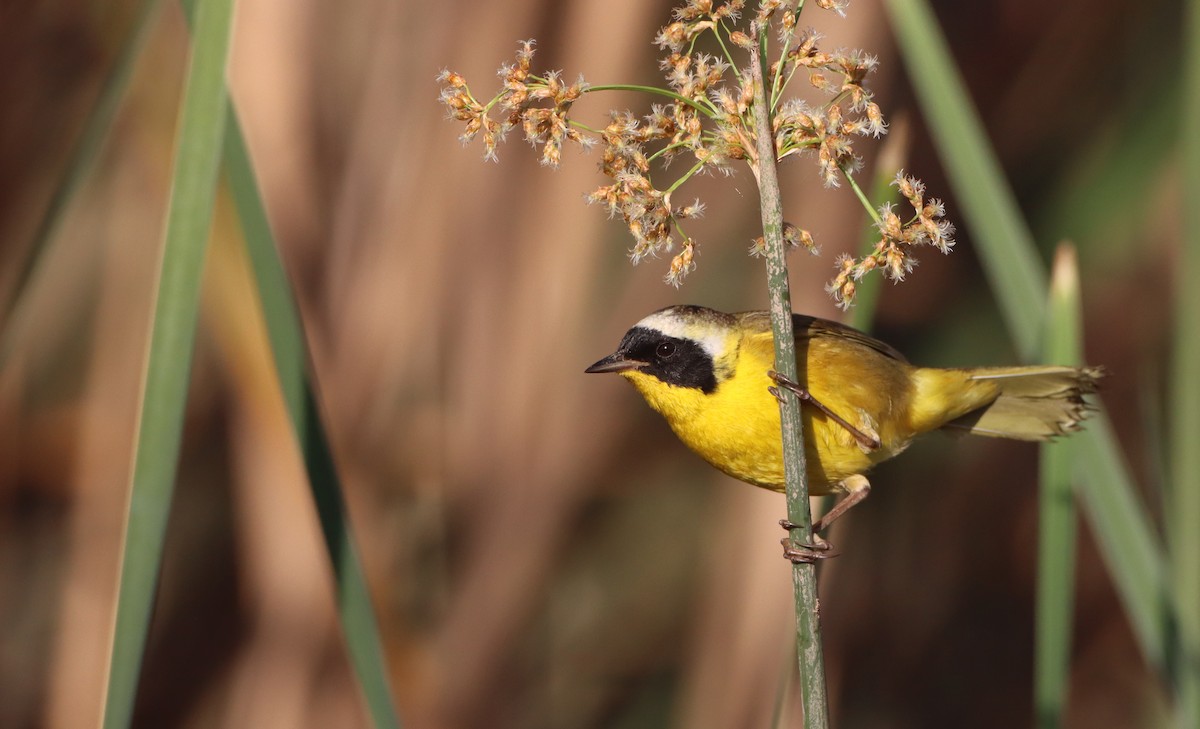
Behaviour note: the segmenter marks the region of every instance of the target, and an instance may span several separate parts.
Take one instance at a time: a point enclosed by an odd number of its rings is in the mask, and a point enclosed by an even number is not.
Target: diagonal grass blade
[[[1062,726],[1069,678],[1075,576],[1076,510],[1072,488],[1072,467],[1075,459],[1073,439],[1067,438],[1041,445],[1034,695],[1035,727],[1050,729]],[[1074,247],[1062,243],[1056,255],[1051,283],[1044,350],[1045,361],[1060,364],[1078,364],[1081,359],[1081,312],[1078,271]]]
[[[149,628],[166,527],[175,482],[199,305],[199,290],[214,201],[227,98],[224,89],[233,11],[233,0],[205,0],[197,7],[196,30],[188,69],[177,136],[172,188],[143,388],[123,555],[104,719],[106,729],[130,726],[143,652]]]

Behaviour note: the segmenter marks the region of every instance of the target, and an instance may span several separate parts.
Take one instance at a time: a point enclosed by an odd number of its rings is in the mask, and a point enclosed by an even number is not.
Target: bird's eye
[[[656,349],[656,356],[662,359],[667,359],[673,356],[676,352],[676,345],[672,342],[661,342]]]

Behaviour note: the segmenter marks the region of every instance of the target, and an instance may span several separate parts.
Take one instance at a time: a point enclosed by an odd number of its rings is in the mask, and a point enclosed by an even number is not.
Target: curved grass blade
[[[925,0],[887,0],[885,6],[924,114],[934,132],[934,141],[963,209],[989,279],[1020,355],[1031,360],[1038,350],[1045,310],[1046,271],[1039,261],[1032,236],[1019,211],[972,106],[934,16]],[[1107,418],[1100,412],[1075,439],[1082,476],[1080,495],[1110,572],[1147,660],[1166,675],[1166,658],[1172,629],[1174,606],[1168,591],[1165,560],[1145,507],[1140,502]]]
[[[130,726],[143,653],[149,628],[166,527],[176,477],[198,313],[200,284],[215,195],[227,98],[224,89],[233,11],[233,0],[205,0],[197,7],[196,29],[182,102],[169,209],[145,374],[120,577],[113,645],[103,723],[107,729]]]

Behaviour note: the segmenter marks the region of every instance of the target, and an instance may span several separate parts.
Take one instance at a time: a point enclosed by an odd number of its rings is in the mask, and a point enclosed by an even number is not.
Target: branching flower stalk
[[[667,82],[667,88],[620,84],[591,85],[581,77],[567,84],[561,71],[533,71],[534,40],[520,42],[514,62],[500,67],[501,88],[484,101],[474,96],[463,75],[447,70],[440,75],[441,99],[454,119],[464,122],[463,142],[482,139],[485,159],[496,160],[498,143],[517,127],[528,142],[540,151],[543,165],[558,167],[564,146],[573,142],[585,150],[600,146],[600,170],[609,180],[586,197],[623,221],[635,240],[628,254],[635,264],[646,258],[672,253],[665,281],[677,287],[696,266],[697,241],[685,231],[687,221],[702,216],[706,206],[698,200],[679,204],[674,196],[691,177],[716,172],[731,174],[742,161],[753,169],[758,158],[750,53],[763,33],[777,38],[778,52],[765,71],[775,160],[804,156],[815,157],[821,179],[828,188],[848,182],[879,230],[880,240],[872,253],[860,259],[841,257],[836,264],[836,275],[827,288],[844,309],[853,303],[856,282],[875,269],[897,282],[915,267],[914,248],[929,244],[946,253],[953,245],[953,230],[938,199],[926,199],[921,181],[898,172],[895,181],[914,210],[903,216],[890,206],[873,207],[853,178],[863,164],[853,145],[858,137],[879,137],[888,131],[883,114],[864,82],[877,65],[875,57],[858,50],[824,50],[820,33],[798,25],[805,0],[764,0],[747,22],[744,0],[687,0],[653,41],[665,53],[660,64]],[[574,118],[575,103],[590,94],[617,90],[645,92],[662,99],[641,117],[629,111],[611,111],[606,125],[589,125]],[[802,247],[815,254],[819,251],[811,232],[789,225],[788,248]],[[844,14],[845,2],[840,0],[815,0],[817,7]],[[685,172],[671,179],[671,161],[680,156],[691,158]],[[786,94],[802,82],[819,103]],[[750,250],[761,255],[762,243],[756,241]],[[716,55],[699,50],[711,47]]]
[[[635,239],[628,254],[634,263],[668,252],[673,254],[664,280],[677,287],[696,266],[697,241],[685,232],[685,223],[702,215],[706,206],[698,200],[678,205],[673,196],[696,174],[731,173],[744,162],[759,183],[764,235],[750,246],[750,252],[767,260],[777,373],[795,381],[797,371],[785,253],[798,248],[819,252],[812,232],[784,221],[775,165],[791,157],[813,157],[825,187],[835,188],[846,182],[871,218],[880,238],[864,257],[840,256],[827,290],[844,309],[853,303],[857,283],[875,269],[894,281],[902,281],[915,267],[914,249],[928,245],[946,254],[954,246],[953,231],[940,200],[928,197],[922,182],[899,170],[893,183],[907,204],[873,206],[854,178],[863,163],[853,147],[859,137],[879,137],[887,132],[884,116],[864,82],[878,64],[874,56],[857,50],[825,50],[820,34],[798,24],[806,0],[761,0],[752,16],[744,18],[746,0],[686,0],[653,40],[664,53],[661,63],[667,88],[617,84],[591,86],[581,77],[568,85],[561,71],[533,72],[534,41],[520,42],[514,62],[500,67],[501,89],[482,102],[459,73],[443,71],[441,99],[454,119],[464,122],[463,143],[482,138],[485,159],[495,160],[498,143],[515,128],[540,152],[542,164],[557,168],[565,145],[573,142],[585,150],[600,146],[600,171],[609,180],[586,197],[623,221]],[[797,614],[797,643],[804,694],[806,728],[827,726],[814,566],[798,563],[793,571]],[[812,540],[798,399],[784,390],[781,409],[788,510],[792,546],[799,548]],[[589,94],[613,90],[640,91],[660,98],[642,117],[627,111],[610,111],[606,125],[589,126],[573,117],[576,103]],[[844,15],[847,0],[813,0],[818,7]],[[675,157],[689,158],[686,170],[671,180],[668,171]],[[799,85],[818,101],[787,95]]]

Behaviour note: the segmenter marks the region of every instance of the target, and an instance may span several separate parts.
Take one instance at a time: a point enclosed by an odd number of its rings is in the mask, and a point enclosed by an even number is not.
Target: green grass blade
[[[380,637],[364,573],[356,549],[330,447],[322,427],[315,395],[305,374],[306,354],[302,324],[291,293],[291,287],[280,261],[236,114],[231,109],[227,118],[225,161],[232,194],[238,209],[258,287],[274,358],[290,420],[304,455],[309,481],[337,583],[337,603],[350,658],[357,675],[375,726],[383,729],[401,726],[393,701]]]
[[[255,277],[271,347],[287,410],[297,431],[303,431],[301,418],[304,412],[307,388],[305,335],[292,293],[291,284],[280,261],[253,167],[235,109],[231,106],[226,119],[224,159],[227,178],[238,213]]]
[[[1103,556],[1148,662],[1159,671],[1166,671],[1165,661],[1169,650],[1173,608],[1169,601],[1165,558],[1150,525],[1145,507],[1136,495],[1128,468],[1122,458],[1107,414],[1102,410],[1086,423],[1085,431],[1072,437],[1077,443],[1079,495]]]
[[[143,0],[136,11],[128,38],[121,49],[75,144],[53,194],[38,224],[26,255],[16,276],[2,311],[3,331],[0,335],[0,369],[10,356],[15,328],[20,319],[20,308],[25,290],[37,274],[38,267],[46,257],[46,252],[65,218],[71,202],[94,167],[129,85],[136,64],[156,19],[161,0]]]
[[[141,662],[149,626],[178,461],[199,304],[199,290],[214,201],[226,107],[225,78],[233,12],[233,0],[205,0],[198,8],[195,34],[182,103],[164,245],[145,374],[119,586],[117,610],[104,719],[106,729],[130,726],[135,701]]]
[[[338,612],[351,663],[357,675],[374,725],[382,729],[401,727],[390,688],[381,639],[364,572],[355,544],[332,454],[320,419],[316,396],[307,375],[307,348],[302,324],[289,281],[278,254],[245,140],[232,103],[227,112],[224,157],[231,193],[237,208],[255,277],[274,360],[288,416],[303,453],[307,475],[336,580]],[[195,0],[183,0],[184,12],[194,27]]]
[[[1176,272],[1175,334],[1170,391],[1170,474],[1166,526],[1170,552],[1172,581],[1179,620],[1179,640],[1172,658],[1172,669],[1179,693],[1178,724],[1184,727],[1200,726],[1200,446],[1200,285],[1200,230],[1192,218],[1200,206],[1200,138],[1195,131],[1200,123],[1200,0],[1187,2],[1183,129],[1191,131],[1182,135],[1183,197],[1181,208],[1183,212],[1181,260]]]
[[[887,0],[885,5],[925,116],[934,131],[934,140],[965,213],[965,217],[1012,336],[1022,357],[1031,359],[1040,345],[1046,276],[1029,231],[1006,184],[952,60],[935,18],[925,0]],[[1146,511],[1140,502],[1107,418],[1100,412],[1075,439],[1082,470],[1082,502],[1129,618],[1149,663],[1164,671],[1174,606],[1167,593],[1165,560]]]
[[[1069,675],[1075,569],[1076,511],[1071,485],[1075,443],[1069,438],[1041,445],[1034,696],[1035,725],[1043,729],[1053,729],[1063,725]],[[1081,335],[1082,321],[1078,273],[1074,248],[1065,243],[1060,248],[1055,260],[1046,326],[1044,353],[1047,361],[1063,364],[1078,364],[1082,357]]]

